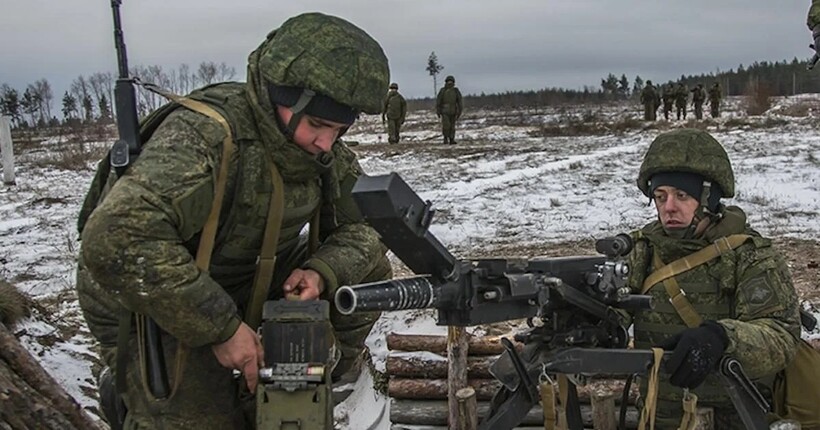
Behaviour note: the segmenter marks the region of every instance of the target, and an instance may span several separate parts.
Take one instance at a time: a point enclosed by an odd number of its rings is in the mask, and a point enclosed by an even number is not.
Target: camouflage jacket
[[[686,86],[678,86],[675,92],[675,105],[679,107],[685,107],[688,100],[688,94],[689,92]]]
[[[655,87],[651,85],[646,85],[641,92],[640,99],[641,103],[645,105],[649,105],[655,107],[659,105],[660,100],[659,95]]]
[[[697,87],[690,90],[692,93],[692,100],[693,104],[703,104],[706,98],[706,96],[705,91],[701,88]]]
[[[809,10],[807,20],[807,24],[809,29],[811,30],[820,23],[820,0],[813,0]]]
[[[651,263],[653,253],[658,253],[662,261],[666,264],[697,251],[721,237],[741,233],[753,236],[739,247],[675,277],[687,298],[703,319],[715,320],[725,328],[729,343],[726,353],[739,359],[747,373],[753,379],[769,377],[785,367],[794,356],[800,331],[798,300],[784,258],[772,246],[770,241],[745,225],[746,215],[737,207],[722,208],[723,218],[719,223],[708,228],[701,239],[674,239],[666,236],[658,221],[649,224],[642,229],[632,233],[636,245],[630,256],[631,271],[629,281],[632,291],[639,292],[645,279],[655,268]],[[656,305],[652,312],[637,312],[634,316],[635,348],[648,348],[687,327],[670,303],[665,288],[659,282],[648,290]],[[704,402],[727,402],[717,376],[711,376],[695,391]],[[664,381],[660,397],[678,400],[679,391]]]
[[[405,98],[397,91],[390,91],[384,100],[382,113],[389,119],[394,120],[398,120],[403,123],[405,121],[407,106]]]
[[[721,89],[718,87],[714,87],[714,86],[709,89],[708,95],[710,102],[715,102],[721,100],[722,96],[721,93]]]
[[[462,96],[459,89],[453,85],[446,85],[439,90],[436,101],[436,112],[440,115],[451,115],[460,116],[463,108],[462,101]]]
[[[354,154],[340,141],[321,162],[288,140],[277,130],[269,104],[260,110],[244,84],[226,82],[190,95],[219,109],[230,123],[236,147],[231,157],[226,191],[209,272],[199,271],[194,262],[199,237],[213,201],[215,177],[219,169],[225,131],[216,121],[183,108],[175,108],[162,122],[145,144],[140,156],[103,196],[83,227],[77,286],[80,302],[92,333],[104,344],[115,344],[117,316],[126,310],[150,316],[168,333],[193,347],[224,341],[232,335],[241,321],[239,316],[247,302],[262,241],[272,190],[270,165],[275,164],[283,177],[285,206],[277,253],[287,252],[295,246],[300,232],[324,203],[333,209],[321,222],[319,248],[302,266],[321,273],[328,295],[340,284],[356,283],[371,271],[385,250],[376,232],[362,221],[349,192],[361,171]]]

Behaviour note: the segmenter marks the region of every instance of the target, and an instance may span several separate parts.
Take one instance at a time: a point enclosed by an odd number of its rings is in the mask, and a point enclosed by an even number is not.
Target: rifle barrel
[[[439,288],[429,276],[417,276],[403,279],[395,279],[352,286],[344,286],[338,289],[335,295],[335,304],[340,313],[349,315],[355,312],[374,311],[388,311],[431,308],[437,305],[439,298]]]

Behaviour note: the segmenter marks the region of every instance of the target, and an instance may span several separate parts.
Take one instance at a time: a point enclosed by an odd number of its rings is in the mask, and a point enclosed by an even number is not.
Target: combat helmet
[[[455,83],[455,79],[454,76],[450,75],[447,75],[445,79],[445,83],[450,82],[451,82]]]
[[[638,187],[646,196],[650,197],[650,181],[653,176],[659,173],[678,172],[696,174],[702,176],[704,180],[719,185],[723,197],[734,197],[734,175],[730,160],[723,146],[707,132],[696,129],[680,129],[671,131],[658,135],[650,145],[641,164],[637,181]]]
[[[398,90],[398,84],[394,82],[390,84],[389,89],[394,89]]]
[[[294,114],[287,127],[291,132],[305,113],[342,123],[352,124],[361,112],[375,114],[380,113],[383,91],[389,80],[389,69],[387,57],[378,42],[357,26],[343,19],[319,13],[305,13],[289,19],[279,28],[271,32],[263,43],[251,55],[249,68],[254,67],[258,72],[261,88],[267,88],[272,103],[290,107]]]

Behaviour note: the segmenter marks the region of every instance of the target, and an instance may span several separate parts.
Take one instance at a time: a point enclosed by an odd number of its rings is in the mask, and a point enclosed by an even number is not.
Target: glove
[[[708,375],[716,369],[718,363],[729,343],[725,330],[718,322],[706,320],[699,327],[686,329],[660,343],[658,346],[666,351],[673,351],[671,357],[665,362],[665,370],[670,376],[669,380],[672,385],[683,388],[695,388],[702,384]]]

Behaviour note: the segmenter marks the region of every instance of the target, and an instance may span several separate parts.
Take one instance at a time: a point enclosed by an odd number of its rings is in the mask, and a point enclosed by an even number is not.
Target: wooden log
[[[449,364],[448,373],[448,407],[449,411],[448,420],[448,427],[452,430],[459,430],[459,406],[456,394],[460,389],[467,387],[467,371],[468,335],[465,327],[448,326],[448,338],[447,355]]]
[[[391,401],[390,414],[390,422],[396,424],[431,426],[446,426],[448,417],[448,406],[446,402],[442,401],[400,400],[395,399]],[[536,405],[525,417],[519,426],[523,427],[530,426],[543,426],[543,411],[540,405]],[[636,428],[638,421],[638,411],[630,405],[627,410],[626,424],[627,428]],[[592,427],[592,411],[590,405],[581,405],[581,416],[585,427]],[[489,409],[489,402],[478,402],[477,409],[479,422]]]
[[[442,378],[436,379],[404,378],[391,377],[388,383],[388,395],[393,398],[414,399],[442,400],[447,398],[447,380]],[[587,385],[577,387],[578,396],[580,403],[591,404],[591,393],[602,390],[617,393],[613,400],[616,405],[621,405],[621,393],[624,387],[623,381],[617,380],[608,380],[606,381],[595,381]],[[501,386],[500,382],[491,378],[476,378],[467,380],[467,385],[475,389],[478,400],[489,400]],[[637,385],[633,385],[629,398],[629,404],[634,405],[638,395]]]
[[[591,394],[591,403],[593,428],[597,430],[617,430],[617,423],[615,403],[616,393],[609,391],[593,391]]]
[[[9,332],[4,325],[0,323],[0,428],[21,429],[98,429],[102,427],[85,413],[77,401],[70,396],[40,365],[38,361],[20,344],[16,337]]]
[[[447,376],[448,362],[444,359],[438,360],[434,360],[417,357],[406,357],[388,356],[386,360],[386,373],[391,376],[431,379],[446,378]],[[493,378],[489,371],[490,366],[494,363],[497,357],[493,356],[484,356],[474,357],[468,356],[467,361],[467,377],[470,378],[480,379]]]
[[[478,425],[476,394],[475,390],[468,386],[457,391],[456,395],[458,402],[459,411],[458,422],[458,430],[476,430]]]
[[[387,346],[389,350],[412,351],[426,351],[443,354],[447,351],[447,336],[431,335],[411,335],[391,333],[387,335]],[[495,336],[490,337],[470,337],[468,341],[468,351],[470,355],[499,355],[505,350],[500,342],[501,337]],[[523,348],[522,344],[515,342],[516,348]]]
[[[448,398],[448,381],[445,379],[421,379],[399,378],[390,378],[388,385],[388,395],[393,398],[402,399],[437,400],[443,400]],[[467,386],[473,389],[478,400],[489,400],[501,386],[500,382],[494,379],[468,379]]]

